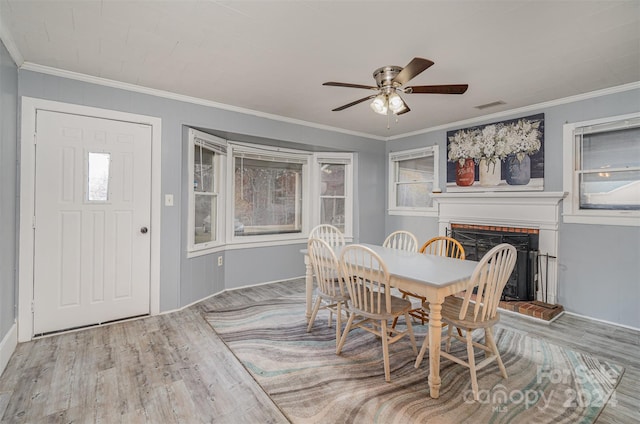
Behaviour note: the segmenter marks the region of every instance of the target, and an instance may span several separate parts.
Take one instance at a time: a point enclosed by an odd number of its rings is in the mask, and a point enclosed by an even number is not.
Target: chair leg
[[[395,329],[399,317],[395,317],[392,323],[391,328],[394,329]]]
[[[475,357],[472,339],[472,332],[467,328],[466,335],[467,349],[468,359],[468,363],[471,377],[472,389],[474,397],[474,400],[478,401],[479,399],[477,379],[475,364]]]
[[[336,306],[336,349],[337,349],[341,336],[341,321],[342,315],[341,306],[341,302],[338,302]]]
[[[487,344],[490,346],[496,356],[497,362],[503,377],[506,379],[508,378],[506,370],[499,353],[491,328],[485,328],[485,336]]]
[[[416,342],[413,330],[412,325],[409,314],[408,312],[405,312],[404,316],[407,323],[407,331],[409,335],[414,353],[414,354],[418,354],[417,345],[416,347]]]
[[[385,382],[390,382],[390,374],[389,353],[388,340],[387,325],[387,321],[383,319],[381,322],[381,334],[383,355],[385,378]]]
[[[447,337],[445,351],[449,353],[450,349],[452,334],[453,325],[449,324],[447,327]],[[460,330],[461,329],[457,328],[459,334],[460,334]]]
[[[427,350],[429,346],[429,334],[426,334],[426,335],[421,348],[414,365],[415,368],[419,368],[420,365]]]
[[[345,342],[347,336],[350,330],[353,323],[355,317],[355,313],[352,312],[349,317],[349,318],[340,338],[340,341],[336,349],[336,354],[340,354],[341,351]]]
[[[322,301],[320,297],[318,297],[315,302],[311,316],[308,323],[307,332],[311,332],[312,327],[320,307]]]

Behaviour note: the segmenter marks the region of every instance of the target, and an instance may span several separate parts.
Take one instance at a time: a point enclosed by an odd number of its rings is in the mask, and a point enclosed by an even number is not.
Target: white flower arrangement
[[[541,144],[539,138],[540,133],[539,128],[540,122],[538,121],[533,122],[525,119],[521,119],[510,125],[507,137],[508,149],[510,154],[515,154],[519,161],[522,161],[525,155],[531,155],[539,151]]]
[[[508,124],[499,123],[487,125],[481,129],[458,130],[453,136],[449,137],[448,160],[452,162],[458,161],[463,166],[466,159],[472,159],[478,164],[483,158],[488,163],[495,164],[498,160],[502,160],[514,153],[520,161],[527,155],[531,155],[539,151],[541,144],[539,138],[540,134],[539,129],[540,122],[521,119],[514,123]]]
[[[461,130],[456,132],[453,136],[449,137],[450,144],[449,145],[448,160],[452,162],[459,161],[460,166],[464,166],[466,160],[470,159],[474,160],[479,157],[480,151],[480,146],[476,141],[480,134],[479,130]]]

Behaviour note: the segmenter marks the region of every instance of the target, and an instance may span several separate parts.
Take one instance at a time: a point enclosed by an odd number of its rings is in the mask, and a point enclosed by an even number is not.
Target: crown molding
[[[599,90],[517,108],[449,123],[412,132],[386,137],[334,127],[244,108],[171,92],[89,75],[23,61],[22,57],[16,47],[11,36],[7,32],[6,37],[12,45],[11,50],[5,39],[4,25],[0,25],[0,35],[11,55],[22,70],[27,70],[84,82],[116,88],[184,102],[244,114],[276,121],[354,136],[381,141],[397,141],[409,137],[447,129],[454,127],[463,127],[486,121],[540,110],[546,108],[636,89],[640,89],[640,81],[630,83]]]
[[[388,137],[386,141],[391,141],[400,140],[412,136],[419,135],[435,131],[446,130],[452,127],[463,127],[491,120],[504,118],[514,115],[527,113],[555,106],[603,96],[632,90],[640,88],[640,81],[630,83],[563,98],[499,112],[491,114],[445,124],[395,136]]]
[[[199,98],[146,87],[138,85],[89,75],[47,66],[35,64],[30,62],[23,62],[19,69],[24,70],[31,71],[94,84],[135,92],[183,102],[239,113],[295,125],[299,125],[349,135],[382,141],[386,141],[388,138],[365,133],[347,130],[302,120],[295,119],[225,104]]]

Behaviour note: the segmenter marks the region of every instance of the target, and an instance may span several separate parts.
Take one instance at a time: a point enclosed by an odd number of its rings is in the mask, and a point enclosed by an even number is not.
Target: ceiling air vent
[[[501,101],[496,101],[489,103],[477,106],[475,106],[475,108],[481,110],[497,106],[506,104],[505,102],[500,100]]]

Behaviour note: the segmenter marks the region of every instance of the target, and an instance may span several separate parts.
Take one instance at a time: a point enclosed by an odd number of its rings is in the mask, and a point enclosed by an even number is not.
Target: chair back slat
[[[516,249],[511,244],[503,243],[493,248],[485,254],[476,267],[470,280],[460,311],[459,318],[464,319],[467,313],[473,292],[474,287],[476,287],[475,300],[473,307],[473,317],[476,322],[489,320],[495,317],[502,292],[514,268],[517,257]]]
[[[341,246],[345,246],[345,241],[343,233],[336,227],[328,224],[322,224],[315,227],[311,230],[309,235],[309,239],[314,238],[320,239],[325,241],[332,247]]]
[[[310,260],[319,290],[326,295],[333,297],[343,297],[346,293],[346,289],[339,273],[339,263],[332,247],[325,241],[317,238],[313,238],[308,241],[307,247]]]
[[[391,314],[390,274],[385,263],[373,250],[361,245],[349,245],[343,249],[339,261],[350,299],[350,307],[363,316],[385,314]]]
[[[463,247],[456,239],[444,236],[437,236],[427,241],[420,249],[420,253],[430,254],[460,259],[465,259],[465,251]]]
[[[417,252],[418,246],[418,242],[416,237],[411,232],[400,230],[392,233],[386,238],[383,244],[384,247],[414,252]]]

